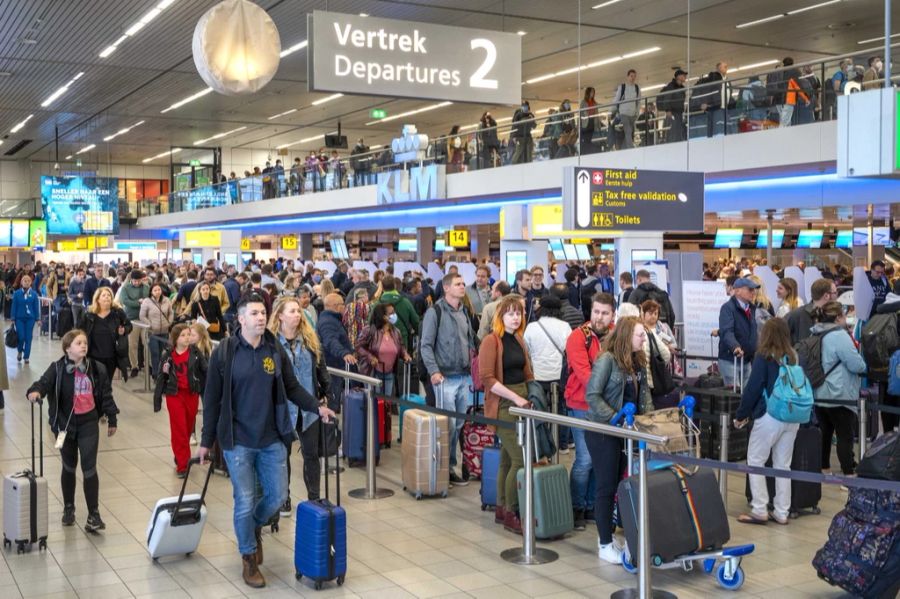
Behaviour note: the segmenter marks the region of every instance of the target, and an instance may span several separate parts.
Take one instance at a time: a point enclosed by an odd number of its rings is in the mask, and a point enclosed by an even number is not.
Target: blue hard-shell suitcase
[[[366,459],[366,416],[367,398],[366,394],[362,389],[354,388],[344,394],[343,419],[344,438],[343,436],[344,454],[351,466],[364,464]],[[376,464],[380,456],[380,448],[377,442],[375,448]]]
[[[483,449],[482,458],[482,470],[480,496],[481,496],[481,509],[483,511],[492,506],[496,506],[497,500],[497,478],[501,455],[501,451],[499,447],[487,447]]]
[[[327,456],[325,458],[325,498],[299,503],[296,512],[295,547],[295,565],[296,577],[299,581],[304,576],[314,581],[315,590],[321,589],[324,582],[335,580],[339,586],[343,584],[347,570],[347,527],[346,512],[340,505],[340,467],[336,468],[336,503],[332,503],[329,498],[328,472],[329,468]],[[320,439],[324,440],[325,434],[320,427]],[[319,426],[325,428],[320,419]],[[328,454],[323,448],[322,455]]]

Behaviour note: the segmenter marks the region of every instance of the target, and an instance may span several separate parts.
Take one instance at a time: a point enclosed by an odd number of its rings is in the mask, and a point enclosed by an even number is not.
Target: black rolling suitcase
[[[720,494],[717,479],[712,469],[699,468],[695,474],[676,468],[667,468],[662,470],[648,472],[647,480],[649,505],[648,509],[650,532],[650,555],[656,565],[670,562],[676,557],[699,551],[720,549],[730,538],[730,530],[725,506]],[[638,565],[638,476],[630,476],[619,483],[618,490],[618,506],[620,518],[625,532],[632,564]]]
[[[821,473],[821,430],[815,426],[807,426],[799,428],[795,442],[790,470]],[[818,506],[822,496],[822,487],[820,483],[814,483],[791,480],[791,495],[790,518],[796,518],[804,514],[821,514]],[[775,477],[766,477],[769,494],[769,507],[771,510],[775,495]],[[750,490],[748,475],[745,484],[745,495],[749,503],[752,497]],[[772,464],[771,457],[765,465],[770,468]]]

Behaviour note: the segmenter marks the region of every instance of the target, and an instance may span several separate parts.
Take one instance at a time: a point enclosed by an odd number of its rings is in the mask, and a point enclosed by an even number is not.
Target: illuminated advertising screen
[[[48,233],[54,235],[119,234],[118,187],[118,180],[114,178],[74,177],[62,177],[42,176],[41,181],[41,195],[43,214]]]
[[[398,242],[397,251],[408,252],[415,252],[417,249],[417,240],[413,238],[411,239],[407,239],[401,238]]]
[[[837,236],[835,242],[835,248],[851,249],[853,245],[853,231],[849,230],[841,230],[837,232]]]
[[[553,254],[554,259],[561,261],[566,259],[564,250],[562,240],[558,239],[550,239],[549,244],[550,250]]]
[[[29,247],[29,221],[25,220],[12,220],[11,247],[21,247],[19,248]]]
[[[820,249],[823,236],[823,230],[808,230],[800,230],[797,240],[796,247],[804,249]]]
[[[40,220],[31,220],[29,223],[29,247],[42,248],[46,246],[47,240],[47,226],[46,221]]]

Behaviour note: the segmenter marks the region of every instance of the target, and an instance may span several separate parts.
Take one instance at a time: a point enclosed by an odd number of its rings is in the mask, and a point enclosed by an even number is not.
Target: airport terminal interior
[[[900,9],[883,0],[6,0],[0,3],[0,300],[5,357],[0,376],[0,473],[3,477],[0,599],[160,597],[560,598],[597,597],[900,598],[900,68],[891,65]]]

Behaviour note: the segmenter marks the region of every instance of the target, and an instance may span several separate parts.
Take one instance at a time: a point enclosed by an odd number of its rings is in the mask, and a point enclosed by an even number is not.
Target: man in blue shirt
[[[295,377],[290,360],[266,327],[266,309],[261,297],[249,292],[236,308],[240,328],[216,348],[211,357],[205,391],[202,436],[197,456],[203,464],[214,442],[218,441],[228,467],[234,498],[234,527],[243,563],[243,579],[247,585],[257,589],[267,584],[258,567],[263,561],[261,529],[279,509],[287,497],[287,447],[295,436],[286,402],[291,401],[304,411],[318,413],[325,423],[334,417],[334,412],[303,389]],[[257,480],[263,496],[257,498]]]
[[[735,359],[744,361],[743,378],[740,383],[741,389],[750,376],[750,367],[756,351],[758,334],[755,316],[756,307],[754,303],[755,295],[759,285],[747,278],[739,278],[734,283],[732,297],[720,308],[719,323],[719,370],[727,387],[733,385],[739,374],[735,369]]]

